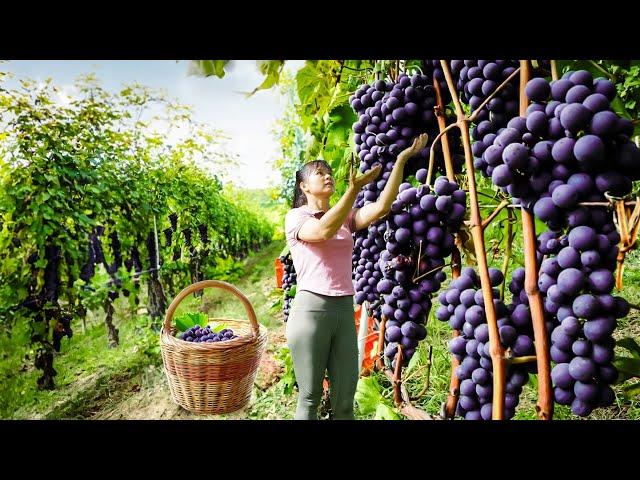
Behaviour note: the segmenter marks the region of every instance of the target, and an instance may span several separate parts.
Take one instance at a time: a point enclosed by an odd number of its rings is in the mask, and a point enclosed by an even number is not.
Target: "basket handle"
[[[249,318],[254,336],[259,336],[259,327],[254,309],[246,296],[238,289],[234,286],[226,282],[214,280],[204,280],[195,283],[183,289],[175,298],[169,306],[164,321],[164,329],[169,332],[175,311],[183,299],[193,292],[206,288],[218,288],[229,292],[236,296],[242,303]]]

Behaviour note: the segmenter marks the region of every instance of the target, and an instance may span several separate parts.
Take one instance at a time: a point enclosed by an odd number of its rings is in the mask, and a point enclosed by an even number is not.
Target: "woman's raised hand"
[[[379,174],[381,170],[381,163],[375,166],[366,172],[359,176],[356,176],[357,170],[352,165],[350,166],[349,187],[352,188],[357,193],[361,188],[375,179]]]

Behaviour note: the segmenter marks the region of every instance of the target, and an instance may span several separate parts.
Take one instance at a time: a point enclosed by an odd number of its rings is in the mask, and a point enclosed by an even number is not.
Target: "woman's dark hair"
[[[306,204],[307,204],[307,199],[300,187],[300,183],[307,180],[317,169],[325,170],[332,174],[332,169],[326,161],[322,160],[314,160],[305,164],[300,170],[296,171],[295,178],[295,184],[293,202],[293,208],[298,208]]]

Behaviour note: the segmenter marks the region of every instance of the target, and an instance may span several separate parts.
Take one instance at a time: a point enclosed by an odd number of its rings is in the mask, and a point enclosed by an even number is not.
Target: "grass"
[[[139,372],[148,365],[158,362],[156,352],[157,336],[146,327],[148,320],[144,317],[136,318],[121,318],[117,325],[120,331],[120,346],[115,349],[108,349],[105,324],[94,325],[84,334],[75,334],[72,340],[63,339],[61,350],[56,356],[54,367],[58,373],[55,379],[57,388],[53,390],[39,391],[36,387],[36,380],[41,373],[32,366],[31,356],[32,352],[28,351],[21,369],[22,373],[9,378],[3,383],[2,402],[0,414],[2,418],[29,419],[83,418],[92,409],[100,398],[110,395],[118,389],[118,385]],[[12,363],[16,361],[14,355]]]

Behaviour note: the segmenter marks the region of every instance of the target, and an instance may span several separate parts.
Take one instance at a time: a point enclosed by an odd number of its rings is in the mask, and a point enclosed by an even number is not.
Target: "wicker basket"
[[[235,411],[247,405],[250,399],[254,382],[261,357],[266,347],[267,331],[265,327],[258,324],[253,307],[244,294],[234,286],[225,282],[210,280],[205,280],[193,284],[182,290],[169,306],[160,335],[160,344],[164,367],[173,400],[179,405],[189,411],[200,414],[220,414]],[[218,288],[234,294],[244,305],[249,321],[221,318],[210,318],[210,320],[221,321],[227,324],[239,338],[222,342],[202,343],[188,342],[175,337],[177,330],[172,324],[174,313],[181,301],[190,294],[204,288]]]

